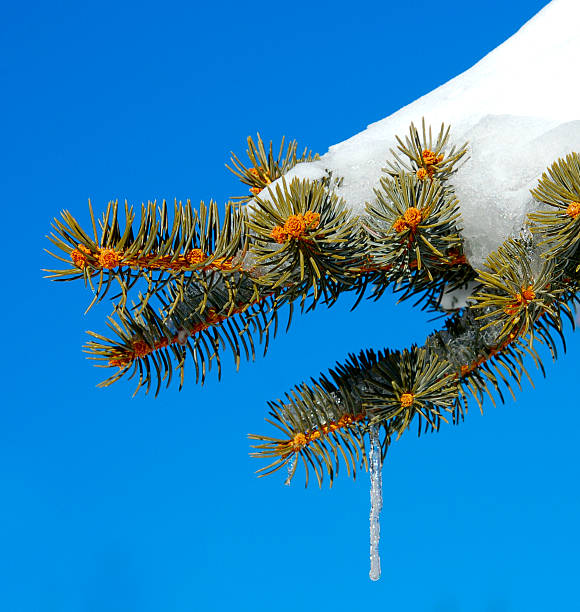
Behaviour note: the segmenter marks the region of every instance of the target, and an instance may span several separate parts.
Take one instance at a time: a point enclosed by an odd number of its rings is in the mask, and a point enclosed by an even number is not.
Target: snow
[[[516,235],[523,226],[526,214],[535,208],[529,193],[544,169],[559,157],[580,148],[580,79],[576,78],[580,56],[580,0],[553,0],[513,36],[465,72],[412,103],[347,140],[333,146],[317,161],[299,164],[285,176],[318,179],[329,170],[345,179],[337,190],[355,214],[363,214],[366,201],[372,200],[391,148],[396,148],[395,135],[407,135],[411,121],[420,128],[422,117],[437,133],[442,122],[451,126],[451,144],[470,143],[470,158],[452,178],[461,206],[466,253],[473,267],[481,267],[485,257],[511,235]]]

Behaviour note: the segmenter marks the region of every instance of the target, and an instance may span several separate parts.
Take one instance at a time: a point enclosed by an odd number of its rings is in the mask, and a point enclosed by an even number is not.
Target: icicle
[[[288,467],[287,478],[285,482],[285,486],[290,486],[291,482],[292,479],[296,470],[297,462],[297,453],[293,453],[292,457],[291,458],[288,463]]]
[[[381,571],[380,564],[379,548],[380,532],[380,520],[379,518],[382,507],[382,470],[381,447],[379,437],[379,428],[371,425],[369,434],[370,438],[370,451],[369,455],[371,488],[370,491],[371,507],[370,516],[370,567],[369,576],[371,580],[376,581],[380,578]]]

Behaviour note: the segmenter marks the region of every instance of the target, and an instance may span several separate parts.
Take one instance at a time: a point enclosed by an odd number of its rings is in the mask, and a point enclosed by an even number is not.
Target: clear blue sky
[[[420,438],[408,434],[393,447],[385,467],[381,582],[368,580],[368,477],[339,478],[333,490],[283,486],[281,478],[255,479],[256,461],[248,458],[247,432],[265,432],[266,402],[360,348],[404,347],[423,340],[435,325],[424,313],[386,297],[350,313],[347,300],[332,310],[297,319],[290,334],[277,339],[267,357],[198,388],[192,379],[183,391],[132,398],[133,384],[124,382],[102,391],[94,387],[102,375],[82,357],[86,328],[104,332],[104,307],[82,316],[89,299],[82,286],[43,281],[40,269],[52,263],[43,252],[51,218],[65,207],[84,220],[89,196],[99,210],[111,199],[224,199],[241,191],[224,167],[231,149],[243,154],[246,136],[257,132],[276,141],[284,134],[320,153],[458,74],[508,37],[545,4],[544,0],[391,3],[357,2],[156,3],[100,2],[6,3],[2,8],[0,45],[2,129],[0,179],[4,219],[2,398],[0,430],[0,611],[5,612],[137,612],[351,610],[503,612],[580,609],[577,590],[580,501],[577,452],[580,428],[577,393],[580,342],[570,333],[568,353],[555,365],[548,363],[549,383],[535,373],[536,390],[526,386],[515,401],[479,414],[474,408],[463,425]]]

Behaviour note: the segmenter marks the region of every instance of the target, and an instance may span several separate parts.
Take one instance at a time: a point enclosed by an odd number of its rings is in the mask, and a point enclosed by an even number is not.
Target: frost
[[[380,529],[380,514],[382,507],[382,470],[381,449],[379,437],[379,428],[376,426],[371,426],[369,434],[370,436],[370,451],[369,455],[371,488],[370,491],[371,509],[370,514],[370,567],[369,576],[371,580],[375,581],[379,579],[381,572],[379,551]]]

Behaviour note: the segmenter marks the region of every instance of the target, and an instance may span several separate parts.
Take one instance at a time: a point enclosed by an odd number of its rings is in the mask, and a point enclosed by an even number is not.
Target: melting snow
[[[460,199],[467,256],[474,267],[480,267],[485,257],[509,236],[516,234],[522,228],[526,215],[534,206],[529,193],[544,169],[557,158],[580,148],[580,79],[576,78],[580,56],[580,0],[553,0],[513,36],[464,73],[342,143],[334,145],[317,161],[297,165],[286,177],[320,178],[327,169],[344,178],[343,184],[337,191],[356,214],[363,213],[365,202],[373,200],[373,189],[378,186],[382,168],[396,144],[395,135],[405,136],[412,121],[419,127],[423,116],[436,134],[442,122],[451,126],[451,142],[459,145],[470,142],[470,158],[452,179]]]

